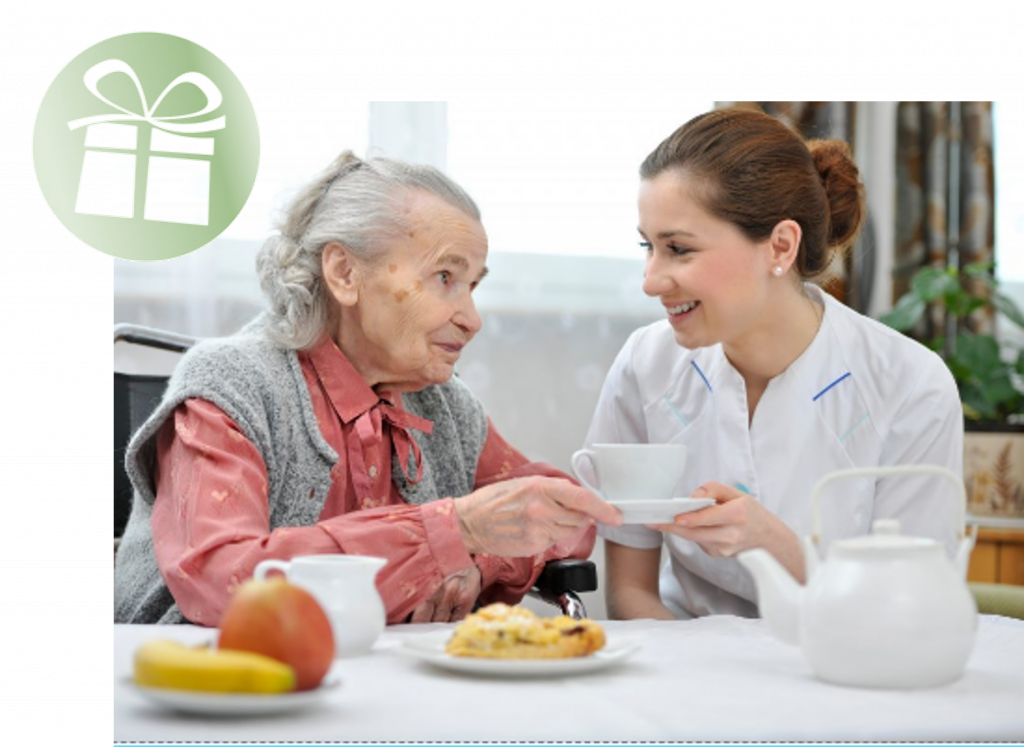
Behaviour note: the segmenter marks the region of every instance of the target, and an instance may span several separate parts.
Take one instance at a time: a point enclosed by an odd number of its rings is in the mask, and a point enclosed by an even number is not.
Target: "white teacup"
[[[687,446],[680,444],[594,444],[589,448],[584,448],[574,453],[571,460],[573,470],[582,484],[612,503],[623,501],[667,500],[677,495],[677,488],[686,467]],[[581,466],[585,460],[591,463],[597,484],[591,484]]]
[[[386,618],[384,605],[375,584],[376,574],[387,564],[385,559],[376,557],[335,554],[296,556],[291,561],[267,560],[261,562],[255,567],[254,578],[263,580],[272,569],[282,572],[290,582],[310,592],[322,607],[330,620],[334,637],[336,658],[350,657],[368,653],[385,627]]]

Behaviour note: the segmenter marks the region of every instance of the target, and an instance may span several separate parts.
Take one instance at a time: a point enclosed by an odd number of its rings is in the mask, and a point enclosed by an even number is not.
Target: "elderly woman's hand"
[[[450,574],[442,582],[437,591],[414,610],[410,619],[411,623],[432,622],[453,622],[463,619],[472,609],[481,591],[482,583],[481,571],[475,566]]]
[[[487,486],[454,501],[460,526],[468,552],[510,557],[530,556],[543,552],[553,545],[577,537],[596,521],[616,526],[622,523],[621,513],[591,492],[564,479],[536,476],[509,480]]]

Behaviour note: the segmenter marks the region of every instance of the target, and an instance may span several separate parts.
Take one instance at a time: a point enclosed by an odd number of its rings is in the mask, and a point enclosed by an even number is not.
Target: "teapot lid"
[[[835,550],[854,553],[883,553],[887,555],[898,554],[942,551],[943,547],[937,540],[900,534],[900,522],[896,519],[879,519],[872,523],[872,534],[835,541],[830,545],[830,553]]]

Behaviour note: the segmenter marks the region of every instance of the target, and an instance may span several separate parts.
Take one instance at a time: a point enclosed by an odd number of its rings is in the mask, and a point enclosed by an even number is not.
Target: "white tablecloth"
[[[762,621],[722,616],[680,622],[606,622],[609,640],[635,639],[642,649],[615,668],[573,677],[515,680],[474,677],[441,670],[395,653],[406,637],[445,628],[440,625],[390,626],[368,656],[337,661],[332,671],[342,685],[309,711],[277,716],[219,718],[187,716],[159,710],[128,685],[133,650],[144,640],[160,637],[195,643],[214,640],[216,631],[188,626],[115,626],[115,741],[447,741],[816,740],[1024,741],[1024,622],[989,616],[981,617],[976,645],[964,676],[956,683],[937,689],[914,691],[870,690],[833,686],[815,679],[800,650],[772,639]]]

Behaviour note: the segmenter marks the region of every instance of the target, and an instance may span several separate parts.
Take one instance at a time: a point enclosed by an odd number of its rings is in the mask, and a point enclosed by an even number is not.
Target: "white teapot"
[[[740,553],[737,560],[752,573],[757,587],[759,608],[771,631],[782,640],[801,646],[816,675],[826,681],[847,685],[887,688],[923,688],[947,684],[961,676],[973,646],[977,624],[977,608],[964,580],[975,536],[962,533],[955,563],[947,558],[944,546],[937,541],[901,535],[897,519],[876,520],[871,535],[831,542],[827,560],[821,561],[817,546],[821,533],[820,495],[824,487],[835,480],[851,477],[887,477],[897,475],[939,475],[956,485],[958,526],[963,528],[966,497],[963,481],[949,470],[931,465],[840,470],[818,480],[812,493],[813,535],[804,539],[807,585],[803,587],[763,548]]]

